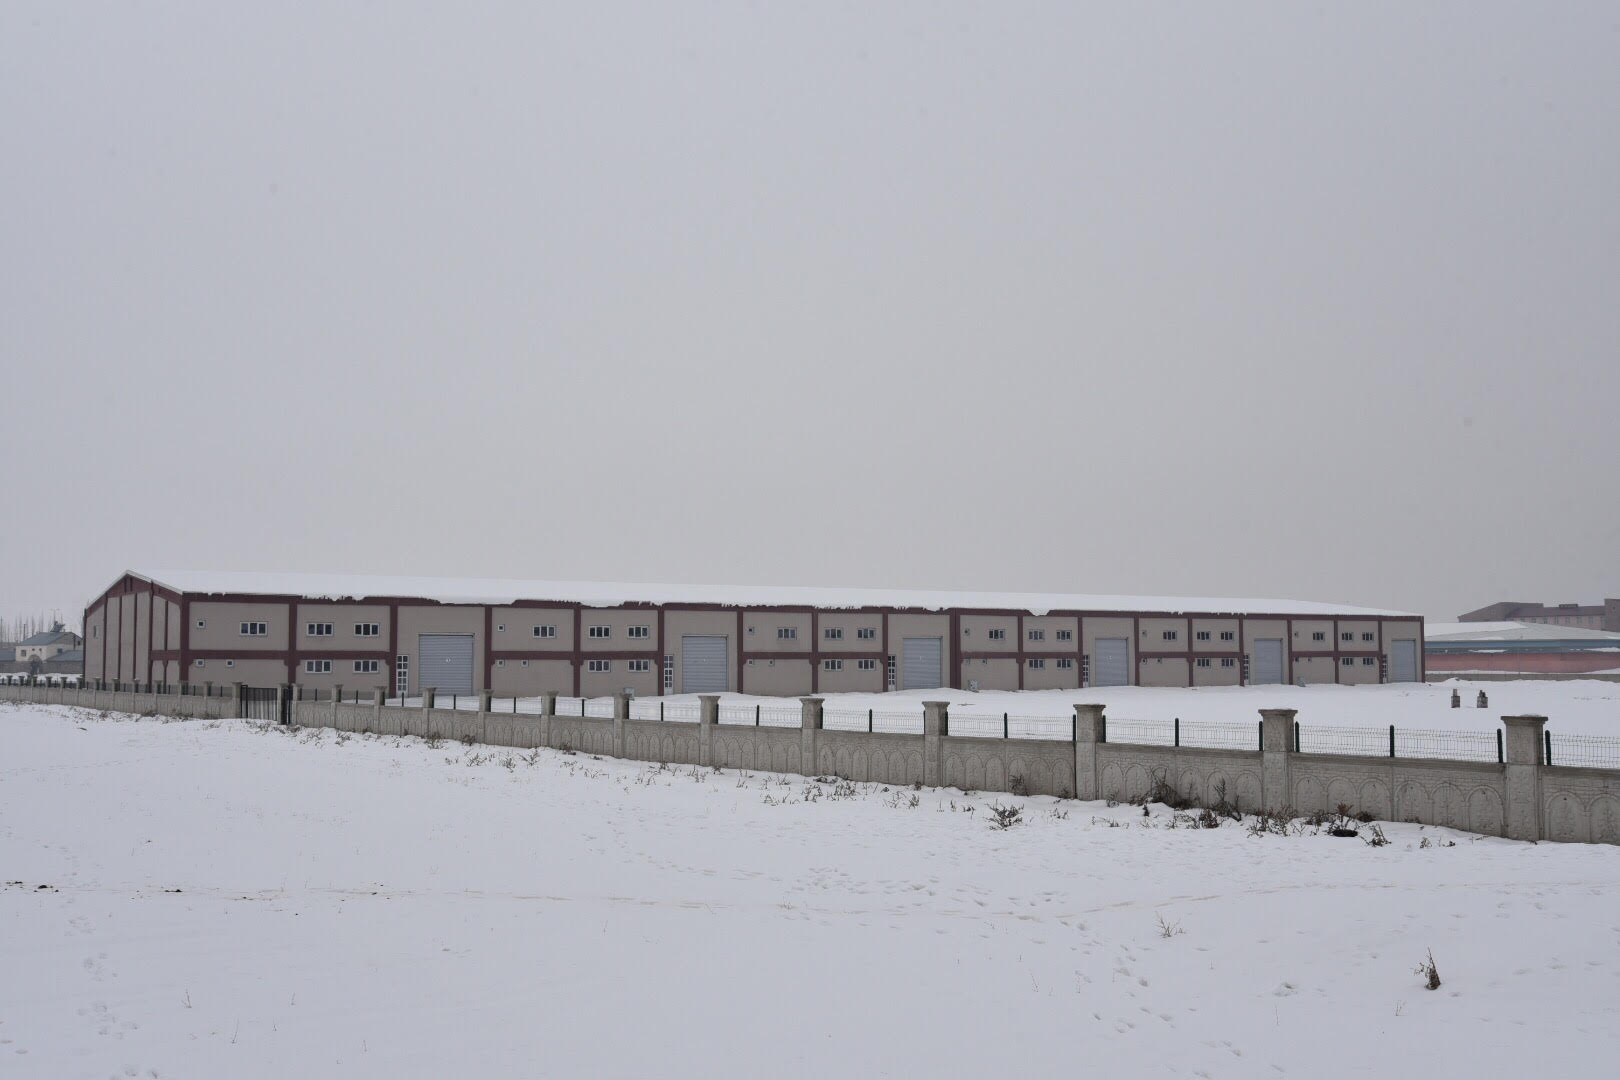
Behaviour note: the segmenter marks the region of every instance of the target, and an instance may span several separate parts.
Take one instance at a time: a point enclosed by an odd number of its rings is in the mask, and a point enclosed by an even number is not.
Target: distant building
[[[81,672],[83,665],[83,640],[79,635],[64,629],[60,622],[50,630],[35,634],[14,645],[0,648],[0,670],[35,674]]]
[[[1425,628],[1425,651],[1429,676],[1444,678],[1450,673],[1556,674],[1571,675],[1620,672],[1620,633],[1570,626],[1511,621],[1499,622],[1472,622],[1428,623]]]
[[[1469,623],[1486,622],[1511,622],[1555,625],[1613,632],[1620,632],[1620,599],[1610,598],[1599,604],[1584,605],[1572,603],[1549,605],[1532,602],[1498,602],[1459,616],[1459,622]]]

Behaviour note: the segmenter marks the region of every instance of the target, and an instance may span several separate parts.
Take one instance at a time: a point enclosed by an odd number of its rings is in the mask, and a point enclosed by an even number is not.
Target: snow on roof
[[[1454,642],[1458,643],[1479,642],[1587,641],[1593,644],[1612,644],[1620,646],[1620,633],[1556,624],[1508,622],[1461,622],[1445,623],[1429,622],[1425,624],[1425,640],[1429,642]]]
[[[1313,602],[1259,599],[927,591],[856,588],[638,584],[497,579],[461,579],[327,574],[172,571],[130,571],[134,576],[189,594],[221,593],[282,595],[326,599],[377,597],[422,598],[446,603],[503,604],[517,600],[552,601],[604,608],[625,603],[712,604],[733,607],[794,606],[828,608],[888,607],[935,610],[944,608],[1021,610],[1038,616],[1053,610],[1228,613],[1258,613],[1299,616],[1414,617],[1410,613]]]

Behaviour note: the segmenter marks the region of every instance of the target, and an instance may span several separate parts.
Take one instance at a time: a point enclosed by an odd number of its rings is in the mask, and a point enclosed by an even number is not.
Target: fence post
[[[621,691],[613,694],[613,727],[612,736],[613,756],[620,758],[625,757],[625,722],[628,718],[629,695]]]
[[[421,710],[423,727],[422,732],[423,737],[427,738],[435,733],[431,715],[436,700],[436,688],[432,687],[421,688],[422,703]]]
[[[1102,798],[1100,783],[1100,760],[1098,746],[1103,740],[1105,728],[1104,706],[1099,704],[1075,704],[1074,741],[1074,794],[1077,799],[1092,801]]]
[[[1546,717],[1537,715],[1502,716],[1506,731],[1505,798],[1505,834],[1508,838],[1522,840],[1541,840],[1544,835],[1541,771]]]
[[[236,718],[243,719],[247,718],[246,684],[242,682],[237,682],[233,684],[236,703]]]
[[[277,723],[286,723],[290,726],[295,719],[290,712],[290,686],[284,682],[277,685],[275,715]]]
[[[1262,809],[1281,809],[1291,805],[1291,763],[1292,731],[1297,713],[1296,709],[1261,709],[1262,783]]]
[[[807,777],[817,775],[818,771],[816,760],[818,732],[823,726],[823,698],[816,696],[800,697],[801,707],[801,761],[804,773]]]
[[[387,686],[379,685],[373,688],[372,697],[372,725],[371,729],[374,734],[382,734],[382,711],[387,695]]]
[[[709,767],[712,763],[712,740],[713,730],[718,718],[719,695],[699,695],[700,709],[698,736],[698,765]]]
[[[924,771],[923,782],[926,786],[935,787],[942,786],[943,774],[942,762],[943,738],[949,734],[948,702],[938,701],[924,701]]]

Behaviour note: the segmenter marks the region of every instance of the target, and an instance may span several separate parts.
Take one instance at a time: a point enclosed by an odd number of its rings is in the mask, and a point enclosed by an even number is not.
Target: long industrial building
[[[1224,599],[928,592],[858,589],[678,586],[289,574],[129,571],[89,605],[84,614],[85,676],[94,680],[284,684],[413,693],[432,686],[441,694],[531,695],[547,690],[578,696],[735,692],[780,695],[951,687],[965,690],[1064,689],[1110,686],[1216,686],[1271,683],[1367,683],[1420,681],[1424,678],[1423,619],[1415,614],[1316,603]]]

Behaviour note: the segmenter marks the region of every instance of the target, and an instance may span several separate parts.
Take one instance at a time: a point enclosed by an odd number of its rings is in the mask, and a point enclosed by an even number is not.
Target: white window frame
[[[1061,641],[1072,641],[1073,637],[1073,631],[1069,629],[1060,629],[1056,630],[1056,640]]]
[[[1200,641],[1208,641],[1212,638],[1209,630],[1199,630],[1195,632],[1195,640]]]
[[[1029,629],[1027,632],[1027,641],[1044,641],[1045,635],[1044,629]]]
[[[1162,640],[1167,641],[1175,641],[1179,640],[1179,631],[1175,630],[1164,630],[1162,633]]]
[[[329,637],[333,636],[334,623],[326,622],[308,622],[306,625],[306,637],[316,638],[319,637]]]
[[[839,627],[825,627],[823,631],[824,640],[842,640],[844,636],[843,628]]]
[[[1221,658],[1221,668],[1231,668],[1236,666],[1236,662],[1234,658],[1227,657],[1229,658]]]
[[[823,660],[823,670],[829,672],[838,671],[842,671],[844,663],[842,659],[830,658]]]
[[[267,636],[267,622],[256,620],[241,621],[239,628],[239,636],[256,637],[262,637]]]
[[[394,676],[396,693],[403,699],[408,690],[409,682],[409,656],[401,654],[396,656]]]
[[[776,640],[797,640],[797,626],[783,626],[777,628]]]
[[[1030,658],[1027,662],[1028,667],[1033,670],[1040,670],[1045,668],[1045,658]]]
[[[588,662],[588,671],[594,673],[603,673],[611,671],[611,661],[607,659],[590,659]]]
[[[304,670],[305,674],[327,674],[331,673],[331,660],[327,659],[306,659]]]
[[[538,624],[531,627],[532,637],[544,639],[553,639],[557,637],[557,626],[549,624]]]
[[[875,670],[878,662],[873,658],[860,658],[857,665],[858,670],[866,671]]]
[[[857,640],[876,640],[878,632],[877,628],[873,627],[859,627],[857,630]]]
[[[1005,628],[991,628],[987,630],[987,640],[1005,640],[1006,633]]]
[[[1235,640],[1235,631],[1226,630],[1220,632],[1220,640],[1225,641],[1230,641]]]
[[[373,659],[357,659],[353,661],[353,671],[357,674],[376,674],[380,672],[380,661]]]
[[[1074,658],[1067,657],[1057,658],[1056,666],[1060,669],[1072,669],[1074,665]]]
[[[662,684],[665,692],[672,692],[674,687],[674,654],[665,654],[663,661]]]
[[[627,628],[627,637],[634,639],[646,639],[650,637],[650,627],[646,625],[632,625]]]
[[[1312,641],[1326,641],[1326,633],[1321,631],[1314,631],[1312,634]]]
[[[634,673],[643,673],[650,672],[650,660],[646,659],[631,659],[627,661],[627,670]]]
[[[356,637],[376,637],[380,636],[380,623],[374,622],[361,622],[355,624],[354,631]]]
[[[1196,667],[1201,668],[1208,668],[1212,666],[1211,663],[1210,658],[1204,657],[1200,657],[1196,659]]]
[[[606,640],[611,638],[612,634],[612,629],[611,625],[605,624],[597,624],[589,627],[588,632],[588,638],[595,640]]]

